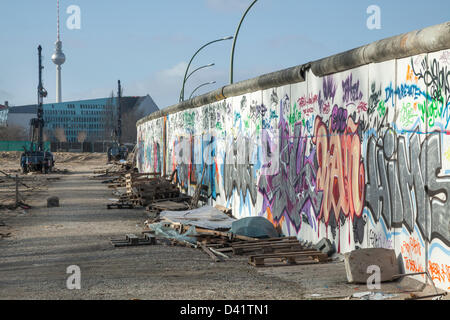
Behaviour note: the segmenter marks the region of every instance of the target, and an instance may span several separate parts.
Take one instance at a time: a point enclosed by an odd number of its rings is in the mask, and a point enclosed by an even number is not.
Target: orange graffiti
[[[404,257],[405,265],[405,269],[411,272],[411,273],[415,273],[424,272],[424,270],[422,266],[421,266],[419,262],[413,259],[407,258],[409,257]],[[424,277],[423,273],[421,276]]]
[[[420,244],[415,238],[411,237],[410,236],[409,241],[403,241],[402,248],[401,246],[401,251],[403,255],[408,255],[410,256],[414,254],[414,255],[418,255],[421,256],[421,248]]]
[[[406,77],[406,81],[413,81],[417,83],[418,81],[418,77],[414,75],[413,71],[410,65],[408,65],[407,68]]]
[[[318,163],[317,180],[317,189],[323,192],[323,199],[320,211],[319,219],[323,217],[326,223],[329,222],[330,212],[333,211],[337,221],[342,210],[346,217],[355,215],[360,217],[362,213],[364,201],[365,173],[364,167],[361,157],[361,140],[357,133],[358,125],[354,123],[352,118],[348,118],[345,130],[340,134],[332,131],[330,123],[329,128],[329,133],[321,117],[316,117],[314,135],[311,141],[317,146],[316,157]]]
[[[438,263],[434,263],[430,261],[428,263],[428,267],[431,278],[440,282],[450,282],[450,266],[448,265],[441,264],[441,266],[440,267]]]
[[[267,211],[267,218],[274,226],[276,229],[279,225],[280,227],[284,221],[284,218],[286,217],[282,216],[282,218],[278,221],[277,221],[274,219],[272,214],[270,208],[267,208],[266,213]]]
[[[418,240],[411,236],[407,241],[403,241],[401,248],[401,252],[405,263],[405,269],[413,273],[418,272],[424,272],[424,268],[419,261],[422,253],[420,244]],[[424,277],[424,275],[421,276]]]

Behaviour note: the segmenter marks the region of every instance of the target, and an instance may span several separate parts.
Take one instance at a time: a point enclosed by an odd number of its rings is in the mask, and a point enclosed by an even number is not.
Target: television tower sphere
[[[62,51],[62,42],[58,40],[55,44],[55,51],[51,58],[54,63],[55,64],[59,66],[63,64],[64,63],[66,59],[64,54]]]

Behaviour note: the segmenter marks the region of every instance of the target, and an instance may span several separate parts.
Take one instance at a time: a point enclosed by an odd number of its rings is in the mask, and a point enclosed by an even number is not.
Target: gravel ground
[[[84,299],[88,300],[111,299],[213,300],[320,299],[339,299],[351,296],[355,292],[367,291],[366,286],[347,285],[344,265],[341,261],[319,265],[291,266],[272,268],[255,268],[247,264],[247,257],[234,256],[229,260],[215,264],[202,250],[183,247],[162,245],[114,248],[109,240],[130,233],[140,234],[147,216],[145,209],[109,210],[105,206],[113,196],[107,185],[96,179],[91,179],[94,171],[105,167],[106,157],[102,154],[79,155],[61,154],[56,167],[61,170],[68,169],[70,174],[37,175],[38,179],[45,179],[46,185],[37,192],[27,196],[27,203],[33,207],[28,210],[19,209],[13,210],[0,209],[0,233],[11,233],[7,238],[0,239],[0,299],[47,299],[51,300]],[[66,282],[70,275],[66,271],[72,264],[81,268],[81,290],[68,290]],[[397,293],[396,299],[402,299],[408,294],[400,293],[406,289],[397,283],[381,286],[384,292]],[[50,196],[57,196],[60,200],[60,208],[46,208],[46,199]],[[17,165],[13,156],[9,165],[4,157],[0,160],[2,166],[12,169]],[[432,292],[429,288],[418,295]]]
[[[144,209],[122,210],[106,210],[106,204],[111,196],[111,190],[98,180],[88,179],[94,167],[84,166],[77,167],[81,173],[75,172],[65,175],[51,175],[60,179],[49,183],[47,193],[29,201],[33,208],[25,211],[21,210],[0,214],[0,220],[5,222],[12,233],[11,237],[0,240],[0,299],[223,299],[302,299],[302,287],[298,284],[259,274],[256,269],[246,264],[246,258],[234,258],[230,261],[214,263],[202,250],[162,245],[121,248],[113,248],[109,241],[110,237],[122,237],[127,233],[139,234],[147,217]],[[81,290],[68,290],[66,286],[67,277],[66,268],[71,265],[78,265],[81,271]],[[46,208],[46,196],[57,196],[60,200],[60,208]]]

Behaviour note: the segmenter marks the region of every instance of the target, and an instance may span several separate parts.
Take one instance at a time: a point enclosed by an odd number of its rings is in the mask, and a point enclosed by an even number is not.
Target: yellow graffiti
[[[450,161],[450,148],[448,149],[447,150],[444,154],[446,159],[449,161]]]

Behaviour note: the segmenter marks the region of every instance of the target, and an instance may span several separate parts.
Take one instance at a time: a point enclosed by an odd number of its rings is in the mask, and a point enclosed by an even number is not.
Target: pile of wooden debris
[[[172,182],[170,177],[162,177],[160,173],[148,173],[126,172],[115,178],[108,181],[109,183],[108,187],[114,189],[113,194],[119,197],[114,203],[107,204],[108,209],[116,208],[121,209],[125,209],[139,207],[145,207],[150,212],[157,215],[161,210],[185,210],[189,208],[190,196],[182,194],[176,184]]]
[[[223,261],[230,258],[230,253],[237,256],[248,255],[248,263],[256,267],[271,266],[283,266],[297,264],[313,264],[322,263],[330,261],[329,255],[313,247],[307,243],[302,243],[295,237],[255,238],[237,234],[230,232],[230,228],[215,228],[211,224],[209,228],[205,227],[201,227],[202,224],[208,226],[208,221],[193,217],[187,218],[185,223],[180,222],[183,218],[173,219],[163,215],[166,212],[162,212],[160,218],[146,221],[143,234],[152,234],[161,242],[165,242],[172,245],[179,245],[202,249],[213,261],[218,262]],[[193,210],[188,212],[181,212],[177,217],[191,216],[188,214],[197,210]],[[219,207],[223,213],[229,213],[229,209]],[[211,221],[218,222],[217,215],[209,220]]]

